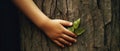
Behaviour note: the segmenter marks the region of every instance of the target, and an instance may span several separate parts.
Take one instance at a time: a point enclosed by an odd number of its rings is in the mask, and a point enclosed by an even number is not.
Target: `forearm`
[[[49,22],[50,19],[45,15],[41,12],[41,11],[36,5],[33,1],[34,0],[13,0],[16,5],[26,14],[24,15],[27,15],[29,19],[33,21],[37,26],[41,26],[45,24],[47,22]],[[47,20],[48,21],[46,21],[46,20]]]
[[[71,26],[72,24],[70,22],[62,20],[51,20],[45,15],[41,12],[41,11],[36,5],[33,1],[34,0],[13,0],[16,5],[26,14],[24,15],[27,15],[29,19],[30,19],[39,27],[43,30],[50,39],[58,45],[62,47],[64,47],[64,45],[69,45],[69,46],[74,42],[76,42],[76,38],[75,40],[76,35],[65,28],[63,27],[66,26]]]

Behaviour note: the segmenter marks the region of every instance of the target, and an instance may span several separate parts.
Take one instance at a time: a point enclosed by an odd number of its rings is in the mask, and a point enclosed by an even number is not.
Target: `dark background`
[[[0,0],[0,51],[20,51],[20,38],[19,33],[20,35],[19,31],[20,33],[19,28],[19,23],[18,10],[13,3],[9,0]]]

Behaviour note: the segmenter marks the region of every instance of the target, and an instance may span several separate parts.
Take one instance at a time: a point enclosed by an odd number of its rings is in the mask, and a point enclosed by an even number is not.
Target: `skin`
[[[13,0],[13,1],[16,5],[19,9],[20,7],[20,11],[21,9],[25,15],[26,14],[31,21],[46,33],[46,34],[52,41],[58,45],[58,46],[63,47],[66,45],[71,46],[69,45],[73,45],[71,44],[77,41],[76,38],[77,36],[73,33],[65,28],[64,26],[72,26],[72,22],[70,22],[63,20],[57,19],[53,20],[49,18],[43,13],[42,12],[36,5],[33,1],[34,0]]]

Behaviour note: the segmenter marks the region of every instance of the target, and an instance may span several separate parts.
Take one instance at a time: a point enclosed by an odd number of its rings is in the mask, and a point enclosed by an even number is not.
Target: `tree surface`
[[[81,22],[80,26],[86,30],[82,35],[77,37],[77,43],[75,43],[71,46],[69,47],[61,48],[54,44],[45,34],[45,33],[36,26],[24,15],[20,13],[21,32],[21,50],[24,51],[120,51],[120,11],[119,0],[34,0],[34,1],[37,5],[43,12],[45,14],[50,18],[53,19],[61,19],[71,21],[73,21],[79,18],[81,18]]]

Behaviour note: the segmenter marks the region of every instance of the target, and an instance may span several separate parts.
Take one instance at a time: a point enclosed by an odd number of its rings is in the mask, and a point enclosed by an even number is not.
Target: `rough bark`
[[[51,41],[50,40],[45,34],[28,19],[24,15],[20,15],[21,19],[20,18],[21,26],[21,47],[22,51],[120,51],[120,16],[119,0],[34,0],[34,1],[37,5],[46,15],[52,19],[62,19],[70,21],[73,21],[79,18],[81,18],[81,27],[85,28],[86,29],[85,33],[77,38],[77,43],[73,44],[71,47],[61,48],[57,46]]]

